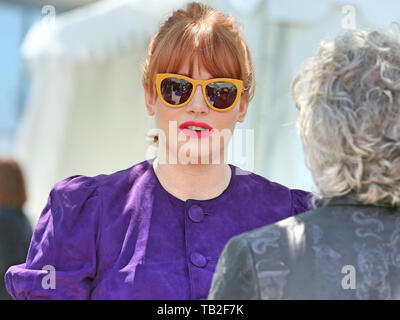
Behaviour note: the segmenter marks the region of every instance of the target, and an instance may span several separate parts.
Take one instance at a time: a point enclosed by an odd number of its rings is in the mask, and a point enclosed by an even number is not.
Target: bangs
[[[207,29],[207,31],[201,34],[196,34],[196,30],[187,31],[175,36],[174,39],[169,38],[167,43],[163,46],[163,52],[159,55],[158,66],[155,66],[155,73],[178,73],[182,66],[188,61],[189,63],[189,77],[193,77],[195,61],[198,59],[198,68],[203,68],[215,78],[223,77],[244,80],[241,68],[239,53],[235,46],[230,45],[230,41],[224,39],[217,33]]]

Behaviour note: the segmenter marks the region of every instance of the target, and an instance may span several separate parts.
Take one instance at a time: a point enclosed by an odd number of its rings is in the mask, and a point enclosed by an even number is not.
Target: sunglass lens
[[[178,105],[182,104],[187,101],[191,94],[193,87],[191,83],[183,79],[170,77],[162,80],[161,85],[161,93],[164,100],[170,104],[174,105]]]
[[[225,109],[229,107],[233,104],[236,99],[237,95],[237,90],[236,86],[232,83],[223,81],[221,82],[215,82],[211,83],[206,86],[206,92],[207,98],[210,104],[214,107],[220,109]]]

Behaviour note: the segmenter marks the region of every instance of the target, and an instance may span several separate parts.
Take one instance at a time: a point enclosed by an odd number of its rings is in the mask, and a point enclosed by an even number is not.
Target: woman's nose
[[[194,113],[198,113],[205,114],[209,113],[209,108],[207,105],[203,95],[202,88],[199,84],[195,90],[195,92],[193,97],[186,107],[187,112]]]

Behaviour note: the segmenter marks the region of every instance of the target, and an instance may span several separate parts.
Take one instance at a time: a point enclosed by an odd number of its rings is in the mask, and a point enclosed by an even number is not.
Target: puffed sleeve
[[[242,236],[236,236],[229,241],[224,248],[218,262],[213,278],[210,290],[208,296],[208,300],[253,300],[260,299],[260,295],[258,289],[258,280],[253,256],[247,240]]]
[[[43,299],[88,299],[90,296],[92,281],[96,273],[96,245],[98,234],[98,226],[101,203],[96,181],[92,178],[84,176],[73,176],[56,183],[51,192],[34,231],[25,263],[12,266],[7,270],[5,277],[6,288],[13,298],[18,300]]]
[[[292,199],[292,215],[295,215],[314,209],[313,205],[312,204],[312,193],[307,192],[302,190],[295,189],[291,189],[293,190],[290,190]]]

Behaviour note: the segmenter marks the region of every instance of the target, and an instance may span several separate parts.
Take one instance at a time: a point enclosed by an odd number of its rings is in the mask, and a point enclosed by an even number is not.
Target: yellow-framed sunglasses
[[[185,106],[193,98],[197,85],[201,85],[204,98],[208,106],[212,109],[221,112],[227,111],[235,107],[240,98],[243,91],[248,90],[247,88],[243,88],[243,81],[238,79],[224,78],[217,78],[206,80],[196,80],[189,77],[178,74],[166,73],[158,73],[155,77],[156,88],[158,96],[164,104],[170,107],[177,108]]]

